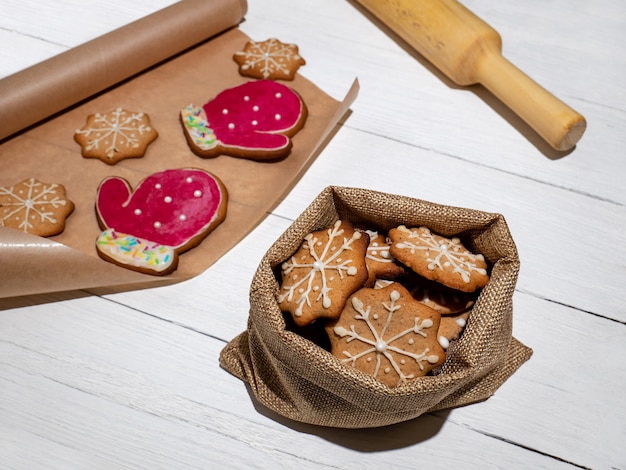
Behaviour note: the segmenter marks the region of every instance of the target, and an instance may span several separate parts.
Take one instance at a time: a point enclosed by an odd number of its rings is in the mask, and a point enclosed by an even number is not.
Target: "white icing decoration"
[[[293,301],[295,293],[301,294],[296,300],[297,305],[294,314],[301,317],[305,305],[311,306],[312,302],[310,295],[313,291],[313,283],[319,277],[322,285],[318,295],[314,298],[313,303],[321,300],[324,308],[330,308],[331,300],[328,294],[332,289],[327,285],[333,273],[337,273],[342,280],[344,275],[353,276],[357,274],[357,268],[349,265],[353,262],[349,259],[338,263],[339,256],[345,251],[352,249],[351,245],[362,236],[356,230],[350,239],[345,239],[337,250],[333,252],[331,248],[334,241],[343,235],[344,231],[341,227],[341,221],[337,221],[332,228],[328,229],[328,238],[326,245],[309,233],[305,238],[304,246],[309,252],[314,261],[309,263],[305,262],[307,256],[303,256],[301,263],[294,257],[282,264],[283,271],[286,276],[292,273],[295,268],[306,268],[306,274],[298,280],[294,275],[292,285],[284,284],[282,289],[286,291],[278,296],[279,303],[285,300]],[[321,252],[316,251],[318,247],[323,247]],[[300,292],[301,287],[304,286],[304,290]]]
[[[155,188],[157,189],[161,189],[162,187],[163,186],[159,183],[157,183],[156,185],[155,183]]]
[[[155,222],[154,223],[154,227],[157,229],[161,228],[162,224],[158,221],[157,221]]]
[[[280,92],[277,92],[275,95],[276,98],[279,99],[283,96],[282,95]]]
[[[121,108],[118,108],[110,114],[110,119],[105,115],[98,113],[94,115],[94,127],[89,127],[82,129],[76,131],[76,134],[82,134],[88,136],[95,135],[95,137],[87,142],[86,150],[98,149],[101,143],[107,146],[104,150],[107,158],[113,158],[116,152],[120,152],[119,146],[123,145],[132,148],[139,148],[139,140],[137,133],[140,135],[153,131],[148,124],[147,117],[141,112],[137,113],[133,112],[130,114]]]
[[[187,177],[186,180],[187,183],[191,183],[193,181],[192,177]]]
[[[452,271],[458,273],[465,283],[469,283],[471,273],[476,272],[482,275],[487,275],[486,269],[477,267],[476,261],[484,261],[484,257],[480,254],[474,254],[464,249],[460,243],[459,238],[453,238],[449,240],[444,238],[439,241],[435,238],[428,228],[422,227],[416,230],[410,230],[403,226],[397,227],[408,236],[407,240],[400,242],[396,244],[397,248],[409,250],[412,255],[417,251],[433,251],[436,256],[427,258],[429,270],[441,269],[442,270],[446,267],[452,267]],[[412,242],[411,239],[419,241],[416,243]]]
[[[193,194],[194,196],[194,197],[198,198],[202,197],[202,191],[198,190],[195,190]]]
[[[400,299],[399,291],[393,290],[390,294],[388,303],[381,302],[382,307],[389,313],[383,327],[378,331],[370,319],[371,305],[365,305],[355,294],[351,299],[351,305],[357,313],[353,319],[365,322],[372,336],[371,338],[363,336],[357,332],[354,325],[350,325],[350,329],[337,325],[333,330],[339,337],[346,338],[347,343],[356,340],[369,347],[354,355],[344,349],[343,354],[347,357],[341,361],[354,366],[358,359],[374,352],[376,359],[376,366],[372,376],[376,377],[380,373],[382,357],[386,358],[399,377],[399,384],[415,377],[413,373],[405,374],[400,366],[405,363],[398,362],[392,353],[412,359],[417,363],[420,370],[424,370],[424,361],[435,365],[439,360],[439,356],[435,354],[427,354],[431,351],[426,347],[419,353],[409,351],[393,344],[413,333],[425,338],[429,335],[423,330],[433,327],[433,322],[429,319],[421,320],[417,315],[414,319],[414,326],[398,333],[390,338],[386,338],[386,333],[392,321],[393,315],[404,306],[398,303]],[[382,372],[387,373],[392,369],[385,368]],[[409,338],[408,343],[414,344],[413,338]]]
[[[259,110],[259,106],[256,105],[252,107],[253,111],[258,112]]]
[[[289,77],[290,72],[286,65],[295,60],[302,60],[297,53],[297,47],[292,44],[284,44],[273,38],[263,42],[258,42],[250,41],[245,50],[234,53],[245,58],[241,67],[244,71],[254,67],[259,64],[263,78],[267,78],[274,73],[279,73]]]
[[[232,130],[235,128],[235,124],[233,123],[229,123],[228,126],[229,129]]]
[[[142,210],[138,208],[134,210],[134,214],[138,216],[142,214]]]
[[[253,120],[252,123],[253,127],[254,126],[258,125],[258,121],[257,120]]]
[[[379,245],[378,242],[371,242],[367,250],[366,254],[366,258],[372,261],[383,263],[390,263],[394,261],[389,251],[389,246],[385,244],[384,246]],[[369,236],[370,240],[374,240],[379,236],[377,231],[366,230],[366,232]]]
[[[15,216],[15,220],[20,220],[20,214],[23,212],[21,216],[22,220],[18,227],[26,232],[34,227],[29,220],[39,219],[41,221],[56,224],[57,222],[53,212],[47,210],[48,206],[57,209],[62,206],[66,206],[68,201],[60,196],[60,187],[56,184],[44,184],[32,178],[24,183],[28,189],[28,194],[24,197],[19,196],[24,193],[20,190],[16,192],[13,187],[4,188],[0,186],[0,195],[10,196],[9,201],[1,202],[0,207],[6,208],[10,207],[0,220],[0,226],[4,226],[4,222]],[[54,196],[49,200],[47,196]]]
[[[167,195],[164,199],[164,202],[167,203],[171,203],[172,201],[172,197],[168,196]]]
[[[185,221],[187,219],[186,215],[182,214],[179,216],[179,220],[181,221]]]
[[[222,112],[223,115],[227,115],[229,111],[227,110],[229,109],[223,109]]]
[[[281,115],[280,114],[276,114],[275,116],[275,120],[279,121],[281,119]]]

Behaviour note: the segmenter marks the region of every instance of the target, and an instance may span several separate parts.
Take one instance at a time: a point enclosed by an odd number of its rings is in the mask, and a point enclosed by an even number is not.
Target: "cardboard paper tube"
[[[247,11],[247,0],[183,0],[173,5],[10,76],[0,80],[0,141],[20,131],[132,76],[238,24]]]
[[[358,0],[362,5],[427,59],[456,84],[464,86],[480,83],[488,89],[531,127],[553,148],[560,151],[570,150],[579,140],[587,127],[584,117],[540,86],[501,55],[502,44],[499,33],[455,0]]]

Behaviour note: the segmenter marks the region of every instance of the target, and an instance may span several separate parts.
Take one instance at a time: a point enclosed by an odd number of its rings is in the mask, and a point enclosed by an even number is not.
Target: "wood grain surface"
[[[511,2],[467,0],[462,3],[503,35],[503,55],[537,82],[585,116],[589,127],[577,146],[567,154],[556,152],[482,86],[458,87],[353,1],[248,0],[248,13],[240,29],[258,41],[273,37],[298,44],[307,63],[299,72],[338,100],[358,77],[360,95],[300,182],[252,233],[202,275],[177,285],[123,293],[79,291],[0,300],[0,469],[99,469],[320,468],[626,469],[626,407],[622,396],[626,387],[626,189],[626,91],[626,2],[567,0]],[[432,414],[387,428],[345,431],[301,425],[274,415],[252,400],[244,384],[219,367],[218,354],[225,344],[247,327],[249,283],[264,252],[323,188],[329,185],[356,186],[504,214],[520,254],[521,269],[514,297],[514,335],[535,353],[490,399],[478,404]],[[0,0],[0,78],[171,4],[171,0],[37,2],[33,0]]]

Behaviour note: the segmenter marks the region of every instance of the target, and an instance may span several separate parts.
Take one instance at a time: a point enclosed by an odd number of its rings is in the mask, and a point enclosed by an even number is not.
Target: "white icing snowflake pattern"
[[[93,120],[93,125],[77,130],[76,134],[92,138],[87,140],[85,150],[89,151],[100,148],[101,143],[104,147],[104,152],[109,159],[114,158],[115,154],[123,151],[123,147],[128,148],[137,148],[141,145],[138,135],[154,132],[149,125],[146,116],[143,112],[128,112],[120,108],[118,108],[112,112],[104,114],[96,113]]]
[[[440,359],[437,354],[429,354],[430,350],[427,346],[420,352],[413,352],[393,345],[398,341],[413,333],[425,338],[428,336],[425,330],[433,327],[433,321],[429,319],[421,320],[418,316],[414,317],[414,326],[400,332],[389,338],[386,337],[387,331],[392,321],[394,314],[403,307],[398,302],[401,296],[397,290],[391,289],[389,304],[382,301],[382,305],[387,312],[387,317],[380,331],[376,329],[372,320],[378,318],[378,314],[371,315],[371,306],[366,306],[356,295],[351,298],[352,306],[357,313],[354,320],[364,321],[372,337],[363,336],[357,332],[354,325],[350,325],[350,329],[337,325],[333,330],[339,337],[346,338],[346,342],[359,341],[365,345],[365,349],[357,354],[352,355],[347,351],[342,351],[347,358],[341,361],[354,367],[357,360],[371,353],[375,353],[376,363],[373,376],[377,377],[381,373],[382,357],[386,358],[393,369],[399,377],[398,385],[416,377],[413,373],[404,373],[401,367],[406,363],[406,359],[412,359],[418,366],[421,371],[425,370],[424,362],[435,365]],[[390,369],[383,369],[382,373],[389,373]],[[409,340],[410,345],[414,340]],[[398,360],[392,353],[398,356]]]
[[[372,261],[383,263],[393,263],[393,258],[390,253],[388,244],[381,245],[377,242],[371,242],[367,249],[366,258]],[[366,232],[369,236],[370,240],[374,240],[379,236],[377,231],[366,230]]]
[[[234,58],[240,65],[242,72],[258,72],[262,78],[267,79],[273,76],[277,78],[291,79],[296,70],[299,66],[304,64],[304,60],[298,55],[298,47],[293,44],[286,44],[274,38],[261,42],[257,42],[251,41],[247,43],[243,51],[236,52]]]
[[[285,300],[292,301],[294,297],[298,296],[296,301],[297,307],[294,313],[297,316],[301,316],[305,305],[312,306],[311,294],[316,293],[314,301],[322,300],[323,307],[328,309],[331,305],[331,300],[328,294],[332,290],[328,285],[328,281],[333,279],[333,275],[337,274],[342,280],[345,275],[352,276],[356,275],[358,269],[354,266],[350,266],[352,260],[339,258],[346,251],[352,249],[351,245],[363,235],[357,231],[348,239],[344,238],[342,244],[338,247],[332,246],[336,239],[343,236],[344,231],[341,227],[341,221],[337,221],[332,228],[328,229],[328,239],[325,244],[316,238],[314,234],[306,235],[303,247],[314,261],[310,262],[301,262],[294,256],[282,265],[283,273],[286,277],[298,268],[307,268],[307,274],[298,279],[294,279],[294,283],[290,285],[286,284],[282,286],[286,292],[278,296],[279,304]],[[321,282],[321,288],[314,282],[319,278]],[[321,252],[317,251],[321,248]]]
[[[33,221],[44,223],[57,224],[56,210],[68,206],[69,201],[64,198],[64,191],[56,184],[46,184],[32,178],[15,186],[7,188],[0,187],[0,208],[2,208],[0,226],[11,226],[28,233],[34,228]],[[9,223],[10,220],[18,223]]]
[[[465,283],[469,283],[471,273],[474,272],[484,275],[488,274],[486,269],[477,266],[477,261],[484,262],[484,257],[480,254],[474,254],[466,250],[461,244],[460,239],[456,237],[449,239],[442,237],[437,237],[432,234],[428,228],[421,227],[417,230],[410,230],[405,227],[398,228],[408,235],[408,240],[398,243],[397,248],[409,250],[413,254],[417,251],[433,251],[436,256],[427,258],[429,270],[452,268],[453,271],[459,274]],[[417,243],[410,242],[410,239],[416,239]]]

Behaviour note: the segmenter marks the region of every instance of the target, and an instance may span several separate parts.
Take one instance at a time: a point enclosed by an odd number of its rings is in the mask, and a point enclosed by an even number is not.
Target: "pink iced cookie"
[[[137,271],[153,274],[168,274],[176,269],[179,254],[198,244],[225,219],[228,195],[226,188],[218,178],[204,170],[187,168],[163,171],[144,178],[132,192],[130,185],[125,179],[117,177],[106,178],[99,186],[96,198],[96,210],[99,223],[103,231],[96,244],[100,256],[109,261]]]
[[[285,157],[290,153],[292,145],[291,139],[304,125],[307,115],[307,108],[298,94],[286,85],[269,80],[259,80],[250,82],[223,91],[201,107],[190,104],[179,113],[186,137],[192,151],[202,157],[213,157],[223,154],[257,160],[267,160]]]

